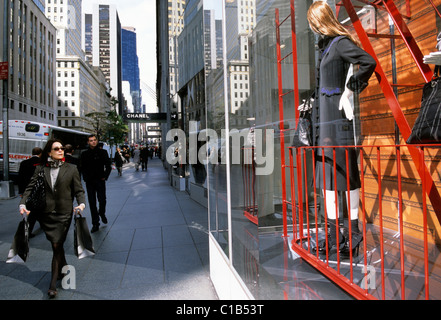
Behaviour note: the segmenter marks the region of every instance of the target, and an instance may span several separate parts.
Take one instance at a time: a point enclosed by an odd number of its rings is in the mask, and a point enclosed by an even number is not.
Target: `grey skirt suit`
[[[45,211],[37,213],[37,218],[43,231],[45,232],[47,239],[53,243],[64,243],[72,221],[74,204],[74,198],[76,198],[78,204],[86,203],[85,193],[81,183],[80,177],[76,166],[65,162],[60,168],[55,184],[52,186],[50,173],[51,167],[38,166],[28,186],[27,186],[20,204],[25,204],[35,184],[38,173],[44,169],[45,179],[46,205]]]
[[[326,37],[319,42],[321,57],[318,65],[317,78],[318,85],[316,93],[316,103],[312,114],[314,142],[314,146],[355,146],[353,121],[347,120],[343,110],[339,110],[339,103],[346,86],[346,81],[349,68],[351,64],[358,65],[358,69],[348,81],[347,86],[352,92],[359,93],[367,87],[368,82],[376,67],[376,61],[367,53],[356,45],[349,39],[345,37],[339,37],[335,39],[330,37]],[[353,148],[335,148],[335,153],[333,148],[317,148],[316,153],[317,188],[328,190],[348,191],[347,177],[349,174],[349,190],[359,189],[361,185],[357,159],[357,151]],[[346,149],[348,153],[348,161],[346,161]]]

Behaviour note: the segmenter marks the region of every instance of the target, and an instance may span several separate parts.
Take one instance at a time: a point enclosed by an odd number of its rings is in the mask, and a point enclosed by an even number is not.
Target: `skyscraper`
[[[84,35],[82,39],[84,42],[83,41],[83,46],[85,54],[85,61],[91,64],[93,64],[93,60],[92,39],[93,35],[92,31],[92,27],[93,15],[91,14],[85,14],[84,17]]]
[[[178,59],[178,43],[177,39],[184,27],[184,14],[187,0],[168,0],[168,17],[169,15],[168,24],[169,48],[169,61],[170,69],[169,73],[170,81],[170,96],[174,97],[179,87],[178,78],[178,69],[177,65]],[[175,101],[172,104],[172,113],[177,111]]]
[[[249,60],[248,37],[256,24],[256,0],[245,1],[231,0],[226,4],[226,8],[227,15],[226,22],[229,27],[226,36],[227,48],[227,56],[229,63],[228,68],[230,80],[230,91],[231,95],[230,100],[231,101],[230,112],[236,115],[230,119],[233,126],[239,126],[248,125],[247,117],[249,113],[247,101],[250,93],[249,86]]]
[[[131,102],[133,110],[127,112],[141,112],[141,96],[140,85],[139,64],[137,52],[137,38],[136,29],[132,27],[122,27],[122,74],[123,86],[126,81],[130,84],[130,88],[127,88],[123,93],[127,101],[127,108],[130,102]],[[129,140],[132,142],[141,142],[142,138],[140,134],[141,128],[145,129],[145,124],[131,124],[131,127]],[[130,94],[130,97],[126,96]]]
[[[123,27],[122,30],[122,80],[130,82],[130,90],[133,103],[135,108],[135,112],[139,112],[141,104],[140,79],[139,64],[137,52],[137,40],[136,29],[131,27]]]
[[[84,55],[81,45],[82,30],[81,26],[82,0],[51,1],[47,0],[46,3],[46,15],[48,18],[57,29],[57,55],[71,55],[81,57]]]
[[[86,14],[85,21],[85,46],[86,56],[92,57],[92,65],[100,67],[103,72],[106,79],[110,86],[112,96],[116,97],[120,102],[117,107],[118,114],[123,114],[123,104],[124,98],[122,92],[122,68],[121,39],[121,25],[116,7],[112,5],[95,4],[93,8],[93,12],[91,17]]]
[[[56,120],[55,55],[56,28],[49,22],[45,15],[44,1],[19,0],[9,2],[9,39],[9,74],[8,81],[9,91],[8,95],[9,103],[9,118],[44,122],[54,124]],[[0,31],[3,36],[3,19],[0,25]],[[0,46],[0,52],[4,51],[2,40]],[[0,12],[3,18],[3,1]]]
[[[90,113],[102,111],[109,103],[105,96],[106,88],[101,71],[91,67],[85,63],[85,55],[82,49],[82,0],[66,0],[62,1],[50,0],[46,0],[45,12],[47,17],[57,29],[56,38],[56,85],[58,125],[65,127],[72,128],[84,131],[92,132],[93,128],[85,116]]]

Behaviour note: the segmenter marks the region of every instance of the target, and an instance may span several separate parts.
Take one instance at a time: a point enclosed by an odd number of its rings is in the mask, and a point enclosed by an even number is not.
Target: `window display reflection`
[[[210,216],[210,230],[217,240],[252,293],[257,289],[258,262],[262,259],[259,254],[259,237],[265,233],[281,230],[283,226],[280,145],[280,134],[276,45],[275,12],[277,7],[282,17],[290,15],[290,1],[236,0],[225,1],[223,17],[221,1],[213,0],[204,0],[205,91],[207,116],[207,128],[213,129],[218,134],[217,149],[219,160],[225,159],[216,164],[210,162],[206,165]],[[314,87],[314,70],[315,60],[314,37],[309,29],[305,14],[312,1],[296,1],[298,61],[300,80],[300,98],[307,99]],[[293,59],[289,58],[282,62],[285,74],[284,83],[284,110],[285,148],[290,147],[295,121],[294,95],[288,92],[294,90],[293,75]],[[291,30],[288,25],[281,31],[282,55],[292,51]],[[228,133],[229,141],[221,134],[222,129]],[[286,154],[286,163],[289,163],[289,154]]]
[[[209,141],[210,146],[207,150],[207,155],[210,160],[204,167],[206,171],[206,177],[209,211],[209,225],[211,233],[215,238],[228,257],[229,255],[229,221],[228,214],[229,210],[228,201],[228,196],[226,154],[226,141],[222,134],[223,129],[225,131],[227,125],[225,107],[227,103],[225,97],[226,83],[224,59],[223,17],[223,1],[209,0],[203,0],[203,7],[204,44],[205,82],[206,128],[214,131],[215,138]]]

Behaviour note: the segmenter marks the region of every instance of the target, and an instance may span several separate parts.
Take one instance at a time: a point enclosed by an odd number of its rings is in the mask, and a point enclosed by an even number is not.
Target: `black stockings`
[[[52,243],[53,256],[52,263],[52,271],[50,287],[51,290],[56,290],[56,285],[57,281],[62,273],[62,269],[66,264],[67,266],[63,244],[57,243]]]

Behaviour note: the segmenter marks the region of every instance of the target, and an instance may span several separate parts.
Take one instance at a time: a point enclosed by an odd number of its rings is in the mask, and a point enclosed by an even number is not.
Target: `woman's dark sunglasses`
[[[52,150],[57,152],[61,150],[63,151],[66,149],[63,147],[56,147],[52,149]]]

